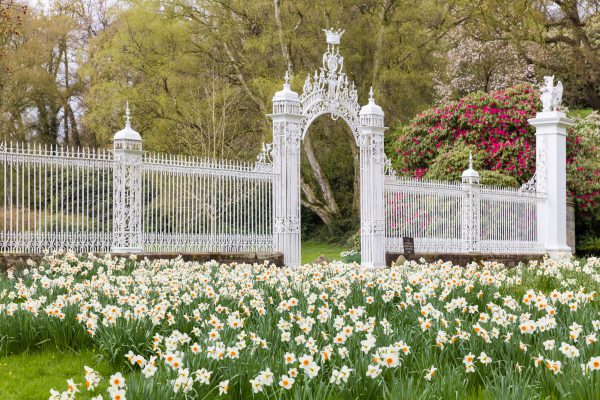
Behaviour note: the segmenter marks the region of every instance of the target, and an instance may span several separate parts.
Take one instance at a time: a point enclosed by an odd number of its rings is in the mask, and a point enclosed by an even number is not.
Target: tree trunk
[[[71,135],[73,141],[76,146],[81,146],[81,142],[77,126],[77,123],[72,109],[68,103],[67,105],[67,109],[66,111],[68,115],[70,123]]]
[[[273,0],[274,8],[274,13],[275,21],[277,26],[278,36],[280,44],[282,54],[286,63],[286,67],[291,79],[293,76],[293,68],[289,52],[284,40],[284,35],[280,15],[279,8],[280,0]]]
[[[355,139],[354,134],[350,129],[344,129],[348,134],[353,160],[354,175],[353,184],[353,202],[352,207],[353,213],[358,215],[360,212],[360,149],[359,149]]]
[[[319,187],[325,203],[332,214],[339,214],[339,208],[335,199],[329,182],[322,170],[319,162],[316,157],[312,146],[312,142],[309,135],[306,135],[303,142],[303,147],[307,156],[313,174]]]
[[[311,186],[301,177],[301,188],[304,194],[306,199],[302,198],[301,201],[301,205],[309,209],[315,213],[322,220],[325,225],[329,225],[333,221],[334,215],[330,211],[327,206],[322,203],[317,197],[314,192]]]
[[[381,62],[381,51],[383,43],[383,38],[385,27],[385,16],[388,9],[390,5],[390,0],[384,0],[383,4],[382,4],[379,16],[379,24],[377,36],[376,46],[373,58],[373,63],[372,80],[371,85],[375,86],[377,79],[378,72]]]

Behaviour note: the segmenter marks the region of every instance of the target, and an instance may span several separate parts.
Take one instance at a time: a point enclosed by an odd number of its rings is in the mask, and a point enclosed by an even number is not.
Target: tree
[[[33,140],[41,142],[79,145],[83,143],[77,116],[77,102],[84,89],[83,83],[79,81],[76,71],[78,51],[82,47],[77,24],[69,8],[57,2],[50,14],[45,16],[40,10],[31,9],[23,16],[18,35],[14,35],[3,47],[5,55],[0,61],[6,73],[0,76],[0,132],[4,139]]]
[[[513,46],[525,61],[535,65],[538,75],[556,74],[564,81],[566,89],[566,100],[569,104],[596,108],[600,108],[600,5],[599,1],[579,0],[479,0],[466,3],[456,11],[461,15],[469,15],[469,19],[465,21],[464,28],[481,43],[496,41],[501,46]]]
[[[454,30],[450,40],[451,44],[445,62],[445,67],[436,74],[436,92],[439,101],[446,101],[461,97],[473,92],[503,89],[521,83],[536,83],[536,78],[533,64],[527,62],[521,55],[512,43],[507,43],[501,40],[492,40],[482,41],[470,34],[462,25]]]

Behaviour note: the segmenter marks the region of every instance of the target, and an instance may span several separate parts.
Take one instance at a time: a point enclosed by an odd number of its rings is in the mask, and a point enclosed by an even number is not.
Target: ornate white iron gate
[[[566,243],[566,134],[573,122],[559,110],[562,85],[553,86],[553,77],[546,77],[541,98],[545,108],[529,121],[536,129],[536,174],[521,190],[480,186],[478,173],[471,166],[463,175],[462,183],[416,181],[395,176],[384,154],[384,112],[375,102],[371,89],[367,106],[359,107],[357,89],[344,72],[339,46],[343,31],[325,30],[327,47],[320,70],[306,78],[301,96],[290,89],[287,76],[282,90],[273,96],[273,143],[264,147],[256,163],[249,163],[144,154],[140,135],[131,128],[127,106],[126,127],[115,135],[113,151],[65,148],[26,144],[0,144],[0,176],[3,181],[0,250],[4,252],[38,252],[61,249],[81,252],[198,251],[230,252],[253,251],[282,251],[287,265],[300,265],[300,143],[314,120],[324,114],[344,120],[352,131],[360,151],[361,243],[362,266],[384,267],[386,251],[402,251],[402,237],[414,237],[417,252],[549,253],[553,256],[570,251]]]
[[[273,96],[273,114],[269,115],[273,121],[273,160],[276,179],[274,194],[274,243],[275,249],[284,253],[285,264],[293,266],[300,264],[300,142],[305,136],[311,123],[321,115],[328,114],[334,119],[341,118],[346,122],[353,133],[360,152],[361,238],[361,251],[362,265],[370,267],[383,267],[385,263],[384,209],[383,205],[384,195],[384,155],[383,138],[385,130],[383,110],[374,102],[373,93],[371,89],[368,105],[361,108],[358,102],[358,95],[354,83],[350,83],[343,69],[344,59],[339,52],[340,39],[344,31],[325,30],[327,50],[323,56],[323,66],[312,77],[308,76],[303,87],[303,92],[300,96],[289,88],[287,73],[283,89]]]

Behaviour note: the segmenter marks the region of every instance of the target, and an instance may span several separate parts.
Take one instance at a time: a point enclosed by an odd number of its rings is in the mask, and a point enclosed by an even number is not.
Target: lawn
[[[111,370],[106,362],[97,362],[96,354],[89,350],[85,350],[77,353],[68,351],[62,352],[47,350],[35,353],[23,353],[6,357],[0,357],[0,400],[29,400],[48,399],[50,388],[64,388],[67,380],[73,378],[80,381],[83,376],[84,366],[89,366],[103,374],[108,374]],[[85,396],[79,396],[79,398],[90,398]]]
[[[312,263],[322,255],[330,261],[341,260],[340,253],[348,249],[338,245],[321,242],[311,241],[302,242],[301,248],[302,256],[302,263]]]

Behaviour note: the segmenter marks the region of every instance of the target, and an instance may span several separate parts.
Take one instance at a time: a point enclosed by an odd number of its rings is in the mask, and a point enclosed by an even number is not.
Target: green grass
[[[306,241],[302,242],[302,246],[301,250],[302,254],[302,263],[311,263],[315,261],[318,257],[322,255],[326,257],[330,261],[337,260],[341,260],[340,253],[343,251],[348,250],[348,249],[340,245],[326,243],[313,241]]]
[[[591,113],[594,110],[591,108],[585,108],[581,109],[577,109],[569,110],[568,114],[570,118],[580,117],[584,117]]]
[[[93,351],[83,351],[79,353],[54,351],[50,350],[37,353],[26,353],[5,357],[0,357],[0,400],[27,400],[48,399],[51,388],[61,391],[66,390],[66,381],[72,377],[76,383],[83,383],[84,369],[85,365],[92,367],[104,376],[110,376],[110,369],[106,362],[97,363]],[[76,398],[90,398],[83,388]],[[98,388],[105,393],[106,384]],[[106,399],[106,393],[103,394]]]

